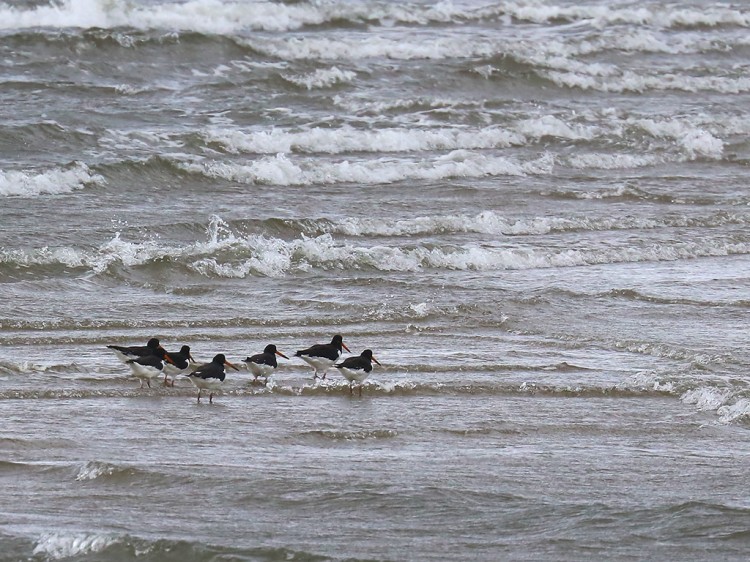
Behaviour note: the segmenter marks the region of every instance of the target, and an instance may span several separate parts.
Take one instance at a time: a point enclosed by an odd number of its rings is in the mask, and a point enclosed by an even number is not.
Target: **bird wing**
[[[318,344],[304,350],[297,351],[295,355],[299,356],[304,355],[320,357],[324,357],[331,360],[336,360],[340,354],[339,350],[334,346],[327,344]]]

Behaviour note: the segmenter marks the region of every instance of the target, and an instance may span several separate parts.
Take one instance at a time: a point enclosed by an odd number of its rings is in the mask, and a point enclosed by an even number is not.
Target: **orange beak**
[[[173,365],[175,365],[175,364],[172,358],[167,354],[165,354],[164,359],[164,360]]]
[[[342,346],[347,352],[351,353],[349,348],[342,342]]]
[[[288,357],[279,351],[276,351],[276,355],[277,355],[286,359],[288,359]]]
[[[239,371],[239,368],[234,365],[228,361],[225,361],[225,365],[230,367],[237,371]]]
[[[373,356],[372,359],[372,361],[381,366],[382,366],[377,359]]]
[[[194,363],[196,362],[192,356],[193,355],[189,354],[188,357],[190,361],[190,362]]]

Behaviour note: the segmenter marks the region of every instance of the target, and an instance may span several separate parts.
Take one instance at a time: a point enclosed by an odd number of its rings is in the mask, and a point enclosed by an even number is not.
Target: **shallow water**
[[[285,2],[71,0],[0,5],[0,325],[0,550],[6,560],[215,560],[417,560],[744,559],[748,538],[745,463],[748,411],[746,315],[750,300],[750,193],[747,189],[750,14],[741,4],[585,2]],[[322,383],[300,359],[282,360],[268,386],[253,385],[250,373],[230,371],[222,391],[208,405],[187,380],[143,389],[105,345],[142,345],[156,335],[169,351],[188,343],[199,363],[223,352],[235,364],[273,342],[287,355],[340,333],[354,355],[370,347],[379,361],[359,397],[333,369]]]

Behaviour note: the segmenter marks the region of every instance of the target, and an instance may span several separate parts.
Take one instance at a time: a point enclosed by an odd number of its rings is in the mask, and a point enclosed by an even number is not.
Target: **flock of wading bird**
[[[198,403],[204,390],[209,391],[209,403],[212,403],[213,394],[220,389],[226,377],[225,366],[239,371],[238,367],[227,360],[224,354],[217,354],[211,362],[196,366],[189,346],[183,345],[178,353],[169,353],[161,345],[157,338],[151,338],[145,346],[129,346],[107,345],[122,362],[129,366],[134,376],[141,380],[141,389],[145,382],[150,389],[152,380],[163,375],[165,386],[173,386],[177,375],[187,376],[198,389]],[[352,356],[336,364],[344,350],[350,352],[341,335],[335,335],[329,344],[317,344],[305,349],[297,351],[295,355],[309,364],[315,371],[313,379],[317,379],[322,370],[321,379],[325,379],[328,369],[335,367],[349,383],[349,390],[352,395],[355,383],[358,383],[360,397],[362,393],[362,384],[373,369],[372,361],[380,365],[370,349],[366,349],[358,356]],[[254,376],[254,382],[263,376],[265,385],[277,366],[276,356],[290,359],[278,350],[274,344],[268,344],[262,352],[243,359]]]

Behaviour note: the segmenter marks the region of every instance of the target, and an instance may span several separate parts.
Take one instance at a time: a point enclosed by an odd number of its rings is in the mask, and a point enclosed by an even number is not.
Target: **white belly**
[[[190,377],[190,379],[196,387],[202,390],[206,390],[213,391],[217,390],[222,387],[223,381],[215,378],[205,379],[197,377]]]
[[[351,382],[362,382],[368,378],[369,374],[363,370],[359,369],[358,370],[354,370],[346,368],[338,368],[344,378]]]
[[[138,363],[128,363],[129,366],[133,375],[138,378],[142,380],[150,380],[155,378],[159,376],[162,372],[161,370],[151,366],[145,366]]]
[[[264,364],[252,363],[254,362],[248,362],[247,364],[250,371],[253,375],[257,377],[261,376],[265,378],[269,377],[273,374],[275,370],[272,366]]]
[[[333,365],[334,361],[326,358],[313,357],[302,355],[300,357],[317,371],[325,371]]]

